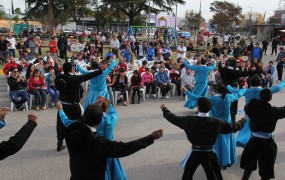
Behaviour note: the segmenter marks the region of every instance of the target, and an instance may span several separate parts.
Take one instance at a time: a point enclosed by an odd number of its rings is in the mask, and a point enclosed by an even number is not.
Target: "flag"
[[[11,0],[11,4],[12,14],[16,14],[14,12],[13,1],[14,0]]]

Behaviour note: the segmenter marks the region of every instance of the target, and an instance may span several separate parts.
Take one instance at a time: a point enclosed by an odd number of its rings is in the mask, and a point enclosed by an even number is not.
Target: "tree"
[[[192,9],[189,13],[187,10],[185,17],[185,21],[190,30],[190,31],[194,31],[195,32],[199,30],[198,28],[200,27],[199,22],[200,24],[206,20],[202,17],[200,17],[200,15],[198,12],[194,12]]]
[[[110,0],[102,0],[103,3],[108,4],[115,7],[127,16],[128,16],[129,20],[129,25],[139,25],[137,24],[136,23],[135,18],[141,16],[142,12],[148,13],[149,9],[151,13],[155,13],[156,14],[160,12],[165,11],[171,12],[172,10],[171,6],[175,5],[176,3],[181,4],[185,4],[185,0],[152,0],[152,4],[153,5],[149,6],[149,0],[116,0],[118,1]]]
[[[214,13],[213,17],[210,21],[211,24],[217,24],[218,29],[222,30],[223,31],[228,31],[232,29],[235,25],[239,24],[240,20],[241,17],[242,19],[242,8],[239,6],[229,2],[223,1],[214,1],[210,6],[210,12],[212,12]]]
[[[17,8],[13,11],[17,14],[22,14],[21,9],[19,8]]]
[[[0,5],[0,19],[5,19],[5,10],[3,5]]]
[[[88,11],[87,5],[89,2],[89,0],[26,0],[28,4],[31,8],[29,8],[27,16],[30,18],[39,19],[43,19],[48,18],[47,25],[48,23],[50,28],[50,32],[53,32],[56,27],[60,24],[64,24],[69,21],[70,17],[74,19],[75,21],[79,21],[82,16]]]

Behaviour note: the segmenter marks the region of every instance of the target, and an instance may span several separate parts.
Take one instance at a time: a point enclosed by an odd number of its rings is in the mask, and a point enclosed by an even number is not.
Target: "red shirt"
[[[8,71],[9,71],[11,67],[16,67],[16,68],[20,65],[18,63],[14,62],[10,62],[6,64],[5,65],[3,69],[3,73],[6,75],[8,75]]]
[[[123,68],[126,70],[124,71],[128,71],[128,68],[126,63],[119,63],[117,66],[118,71],[119,70]]]
[[[49,44],[50,49],[50,53],[56,53],[58,48],[57,47],[57,41],[50,41]]]
[[[139,73],[142,74],[144,71],[145,73],[145,68],[144,67],[140,67],[139,69]]]
[[[28,85],[30,92],[31,90],[35,90],[38,88],[36,87],[41,87],[43,90],[45,87],[45,83],[43,78],[39,77],[39,80],[36,81],[34,78],[34,77],[31,76],[28,81]]]

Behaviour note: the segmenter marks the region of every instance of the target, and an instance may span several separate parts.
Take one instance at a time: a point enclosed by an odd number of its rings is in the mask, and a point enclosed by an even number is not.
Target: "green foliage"
[[[5,19],[5,10],[3,5],[0,5],[0,19]]]
[[[22,14],[21,9],[19,8],[17,8],[13,11],[17,14]]]
[[[210,21],[211,24],[217,24],[219,29],[228,31],[229,30],[235,25],[239,24],[240,20],[241,17],[242,19],[242,8],[239,6],[229,2],[223,1],[214,1],[212,4],[211,2],[210,11],[214,13],[213,17]]]

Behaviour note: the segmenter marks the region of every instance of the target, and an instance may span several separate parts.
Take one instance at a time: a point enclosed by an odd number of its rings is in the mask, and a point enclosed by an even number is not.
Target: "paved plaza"
[[[173,112],[180,115],[194,114],[196,110],[188,110],[183,107],[184,100],[177,95],[167,99],[148,99],[140,104],[125,106],[115,106],[119,114],[119,119],[115,131],[115,139],[121,141],[127,142],[144,136],[160,128],[164,129],[164,136],[149,147],[129,157],[120,158],[129,180],[177,180],[182,178],[183,171],[180,167],[180,163],[186,155],[191,146],[182,130],[167,122],[162,116],[162,112],[158,106],[163,102]],[[38,125],[28,141],[20,152],[0,162],[0,167],[1,180],[64,180],[70,178],[68,151],[56,152],[56,116],[57,110],[49,108],[47,110],[35,112],[39,117]],[[285,179],[285,121],[280,120],[277,125],[275,133],[275,138],[279,149],[275,169],[276,180],[280,180]],[[16,133],[19,128],[27,121],[27,112],[12,112],[6,118],[7,126],[0,130],[0,141],[5,140]],[[242,175],[242,171],[239,167],[240,157],[243,149],[237,147],[238,163],[232,167],[222,171],[224,179],[229,180],[240,180]],[[0,106],[9,106],[9,99],[4,76],[0,76]],[[285,89],[273,96],[272,105],[280,106],[284,105]],[[193,179],[199,180],[203,180],[207,178],[200,166]],[[244,107],[244,96],[239,102],[239,110]],[[265,64],[267,65],[269,60],[276,58],[272,56],[265,56]],[[252,180],[260,179],[256,170],[252,176]]]

